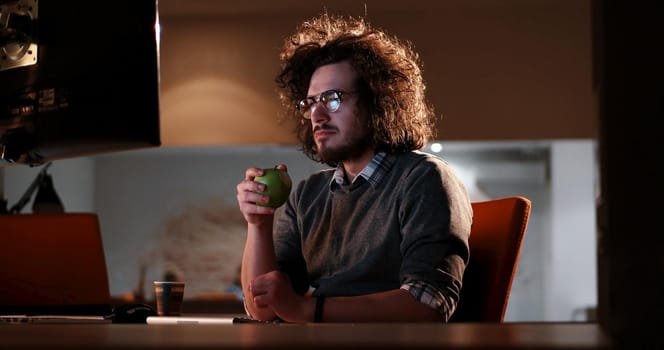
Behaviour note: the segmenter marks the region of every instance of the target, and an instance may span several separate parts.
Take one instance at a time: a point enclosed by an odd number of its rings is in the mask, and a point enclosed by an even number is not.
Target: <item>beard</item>
[[[325,143],[317,146],[317,156],[320,161],[327,164],[338,164],[344,161],[352,160],[357,158],[364,154],[371,145],[371,139],[368,131],[363,127],[359,125],[357,127],[353,128],[351,133],[344,136],[343,140],[344,142],[339,145],[333,146],[326,146]]]

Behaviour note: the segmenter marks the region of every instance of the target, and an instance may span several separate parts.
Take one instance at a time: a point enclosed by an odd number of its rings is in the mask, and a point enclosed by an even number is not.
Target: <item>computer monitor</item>
[[[109,2],[73,0],[0,0],[0,166],[12,163],[39,165],[51,160],[160,145],[159,120],[159,56],[158,3],[154,0],[121,0]]]

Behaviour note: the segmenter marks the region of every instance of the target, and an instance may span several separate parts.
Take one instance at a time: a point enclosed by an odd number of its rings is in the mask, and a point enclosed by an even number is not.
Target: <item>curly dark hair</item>
[[[400,39],[370,25],[366,19],[331,15],[326,12],[299,25],[296,32],[285,41],[279,56],[282,62],[281,71],[276,78],[280,99],[286,110],[286,118],[293,118],[296,122],[295,132],[305,155],[318,162],[317,149],[309,123],[304,122],[296,106],[297,102],[306,96],[311,77],[318,67],[343,61],[349,61],[358,75],[357,88],[362,102],[369,112],[370,144],[387,153],[401,153],[422,148],[433,135],[434,117],[433,106],[429,103],[425,95],[426,86],[422,74],[422,64],[411,43]]]

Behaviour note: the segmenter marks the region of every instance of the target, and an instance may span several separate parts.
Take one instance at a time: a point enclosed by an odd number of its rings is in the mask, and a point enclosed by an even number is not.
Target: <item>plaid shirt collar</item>
[[[353,179],[352,183],[355,183],[359,178],[363,178],[371,184],[371,186],[375,188],[390,170],[394,162],[394,157],[388,155],[384,152],[378,152],[364,169]],[[333,175],[333,180],[330,185],[333,186],[334,184],[343,185],[346,183],[345,178],[345,171],[342,163],[339,163]]]

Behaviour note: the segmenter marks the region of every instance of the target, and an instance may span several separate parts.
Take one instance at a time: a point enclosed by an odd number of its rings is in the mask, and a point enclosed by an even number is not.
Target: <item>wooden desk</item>
[[[0,349],[31,349],[38,348],[61,349],[251,349],[402,349],[608,349],[611,345],[597,324],[535,323],[510,324],[310,324],[306,325],[284,324],[190,325],[96,324],[0,324]]]

